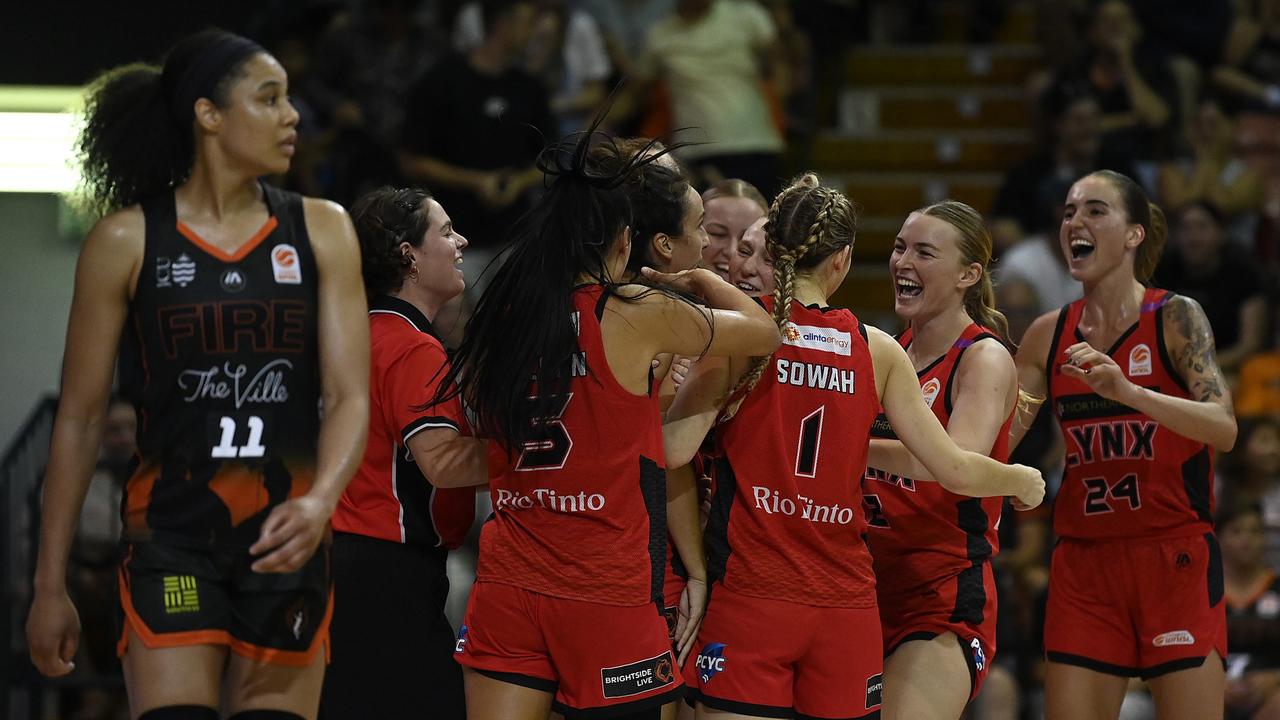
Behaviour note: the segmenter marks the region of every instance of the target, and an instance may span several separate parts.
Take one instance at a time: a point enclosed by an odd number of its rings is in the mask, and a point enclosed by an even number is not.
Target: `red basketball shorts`
[[[996,649],[997,594],[994,577],[989,563],[983,563],[959,573],[918,587],[901,589],[877,586],[886,658],[904,643],[915,640],[931,640],[946,632],[954,633],[960,642],[970,672],[971,688],[970,698],[976,697],[986,677]]]
[[[712,590],[709,606],[697,640],[698,655],[691,655],[684,669],[692,697],[709,708],[752,716],[788,718],[879,718],[881,701],[883,658],[877,608],[840,608],[818,607],[741,595],[717,583]]]
[[[611,715],[654,708],[683,697],[684,684],[668,639],[665,621],[655,605],[620,607],[547,596],[500,583],[477,581],[473,587],[454,655],[461,665],[501,681],[554,693],[553,708],[567,718]]]
[[[1208,534],[1166,539],[1133,539],[1098,541],[1063,539],[1055,548],[1052,561],[1045,629],[1045,647],[1048,660],[1121,676],[1138,676],[1148,679],[1179,670],[1199,667],[1213,650],[1224,660],[1227,654],[1222,562],[1216,539]]]

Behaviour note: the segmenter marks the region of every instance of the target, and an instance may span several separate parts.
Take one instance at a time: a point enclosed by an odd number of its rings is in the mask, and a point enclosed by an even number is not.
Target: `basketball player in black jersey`
[[[327,549],[317,552],[328,531],[328,519],[361,456],[368,413],[368,331],[356,239],[349,220],[339,206],[271,189],[256,178],[288,170],[299,117],[287,98],[287,76],[278,62],[252,41],[220,31],[206,31],[177,43],[161,68],[133,65],[109,71],[90,86],[80,147],[88,189],[105,215],[90,232],[80,256],[67,339],[62,389],[45,486],[39,556],[27,632],[32,661],[47,676],[71,672],[80,625],[65,584],[68,551],[94,460],[118,349],[123,390],[139,410],[138,464],[126,488],[120,577],[120,648],[133,717],[144,720],[291,719],[316,716],[331,602]]]

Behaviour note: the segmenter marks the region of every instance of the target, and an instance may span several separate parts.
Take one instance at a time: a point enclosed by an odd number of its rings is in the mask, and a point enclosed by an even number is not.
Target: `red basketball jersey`
[[[826,607],[872,607],[875,603],[875,582],[868,551],[863,540],[865,525],[860,503],[869,432],[878,407],[873,365],[864,328],[849,310],[794,304],[784,339],[757,386],[747,396],[736,415],[716,430],[719,453],[711,515],[707,531],[709,576],[740,594]]]
[[[580,354],[573,364],[573,377],[559,414],[540,425],[546,435],[514,449],[511,456],[491,456],[490,490],[495,511],[481,533],[477,580],[508,584],[552,596],[619,606],[632,606],[661,601],[666,553],[666,492],[663,439],[656,391],[637,396],[621,386],[610,370],[601,337],[600,322],[609,294],[603,286],[591,285],[575,289],[574,304]]]
[[[982,565],[998,552],[998,525],[1003,503],[1003,497],[973,498],[949,492],[936,482],[921,482],[868,467],[862,486],[870,530],[867,540],[873,555],[881,596],[901,594],[968,571],[981,583]],[[923,396],[944,428],[951,416],[955,378],[964,352],[978,341],[1000,342],[997,337],[976,324],[970,324],[947,352],[918,373]],[[988,455],[1003,462],[1008,459],[1008,430],[1013,417],[1012,411],[1004,422]],[[895,437],[882,415],[873,430],[873,437]],[[905,349],[911,345],[912,334],[909,328],[898,340]]]
[[[1212,450],[1204,444],[1178,435],[1151,418],[1124,405],[1098,396],[1082,381],[1061,374],[1065,348],[1084,339],[1078,328],[1085,301],[1079,300],[1061,309],[1046,363],[1050,403],[1061,426],[1066,450],[1066,466],[1062,486],[1055,501],[1055,531],[1059,536],[1085,539],[1156,538],[1209,533],[1213,531]],[[1164,290],[1146,289],[1137,322],[1106,351],[1133,383],[1164,394],[1184,398],[1189,397],[1187,387],[1168,357],[1163,335],[1162,310],[1174,295]]]

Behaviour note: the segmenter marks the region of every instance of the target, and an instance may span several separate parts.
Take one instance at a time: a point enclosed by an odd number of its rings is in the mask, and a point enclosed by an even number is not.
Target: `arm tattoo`
[[[1190,387],[1191,393],[1198,401],[1222,400],[1224,396],[1222,377],[1216,361],[1215,343],[1212,330],[1202,309],[1196,301],[1179,295],[1167,307],[1168,317],[1179,339],[1179,346],[1174,353],[1174,363]]]

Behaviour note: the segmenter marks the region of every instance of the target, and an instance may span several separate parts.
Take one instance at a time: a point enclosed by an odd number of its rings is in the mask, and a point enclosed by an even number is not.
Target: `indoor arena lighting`
[[[0,192],[63,193],[72,191],[80,180],[72,162],[77,120],[73,111],[80,101],[81,89],[72,87],[0,86]]]

